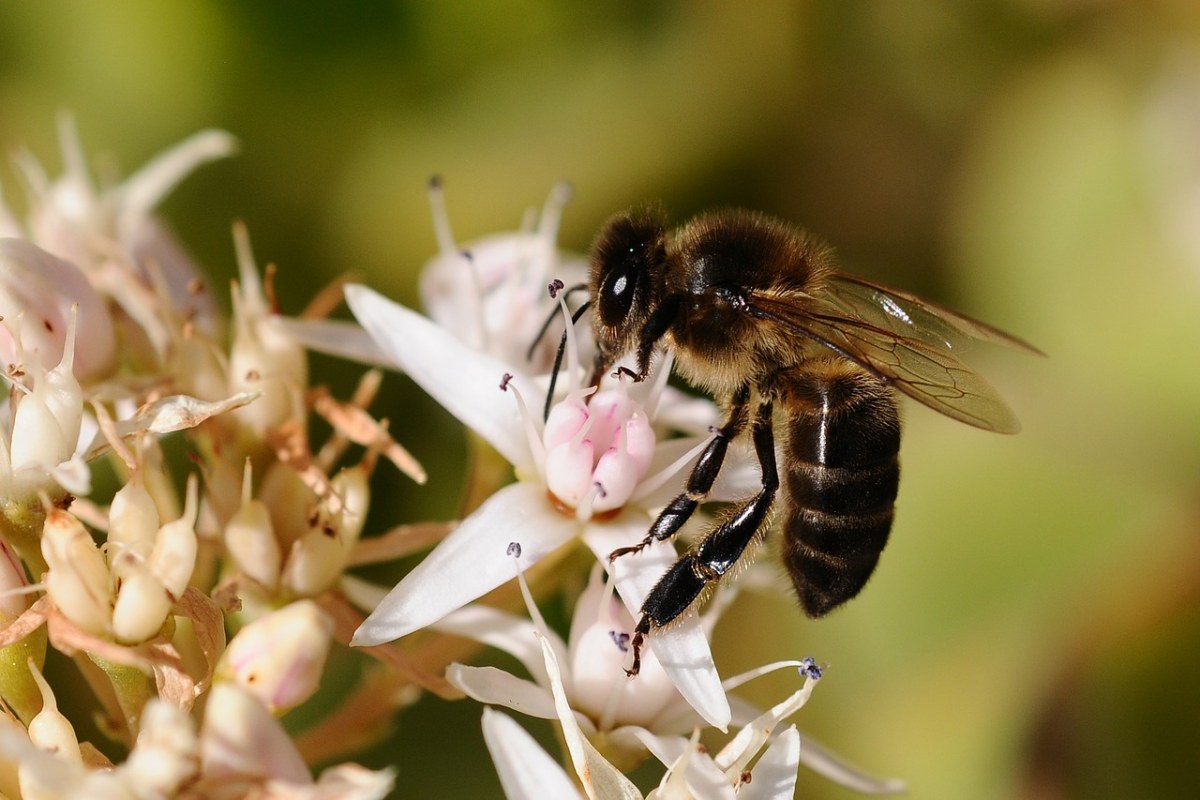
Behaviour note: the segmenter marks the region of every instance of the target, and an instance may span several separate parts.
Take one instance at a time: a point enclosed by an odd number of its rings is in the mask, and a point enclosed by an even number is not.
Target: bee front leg
[[[762,486],[758,494],[721,525],[707,534],[698,546],[680,558],[656,584],[643,603],[642,614],[631,640],[633,660],[627,674],[634,677],[640,669],[642,645],[650,631],[668,624],[687,611],[707,587],[717,581],[738,563],[748,546],[764,528],[779,485],[774,448],[772,406],[769,401],[759,406],[753,430],[754,443],[762,474]]]
[[[714,437],[705,448],[690,475],[685,490],[672,500],[659,515],[642,541],[635,546],[619,548],[610,553],[608,559],[610,563],[619,557],[639,552],[654,542],[669,539],[683,526],[710,491],[723,464],[729,443],[748,424],[750,387],[747,383],[741,387],[736,394],[724,425],[716,430]]]

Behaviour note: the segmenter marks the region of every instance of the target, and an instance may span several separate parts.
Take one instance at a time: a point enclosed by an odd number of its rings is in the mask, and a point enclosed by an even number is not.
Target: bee
[[[647,376],[653,351],[662,346],[674,352],[676,370],[690,383],[716,397],[725,416],[691,471],[684,490],[661,511],[641,543],[611,552],[610,562],[675,535],[711,491],[732,440],[748,434],[761,470],[761,488],[678,559],[646,597],[631,642],[634,657],[628,674],[637,675],[645,637],[680,617],[738,565],[751,545],[767,535],[773,507],[781,507],[782,559],[804,611],[819,618],[859,594],[874,570],[890,533],[899,478],[900,422],[897,391],[961,422],[989,431],[1015,434],[1020,423],[995,390],[959,360],[953,350],[967,340],[984,340],[1039,354],[1035,347],[996,328],[909,293],[837,270],[830,247],[797,227],[755,211],[727,210],[706,213],[671,231],[661,208],[647,207],[616,215],[601,231],[592,248],[588,284],[597,348],[595,382],[626,354],[634,354],[636,369],[621,368],[638,381]],[[776,460],[776,437],[781,438],[780,463]]]

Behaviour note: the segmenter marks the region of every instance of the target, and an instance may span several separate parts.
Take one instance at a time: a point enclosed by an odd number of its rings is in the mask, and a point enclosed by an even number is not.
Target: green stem
[[[89,658],[105,673],[110,681],[131,737],[136,736],[139,721],[143,707],[155,694],[151,677],[135,667],[118,664],[89,653]]]

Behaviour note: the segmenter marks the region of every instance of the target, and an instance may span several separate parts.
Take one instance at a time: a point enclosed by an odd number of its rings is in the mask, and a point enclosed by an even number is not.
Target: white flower
[[[568,499],[548,494],[561,485],[579,483],[571,474],[548,476],[547,437],[554,429],[526,411],[520,398],[540,396],[533,384],[504,364],[461,343],[438,325],[362,286],[346,287],[347,300],[357,319],[402,370],[513,464],[519,481],[501,489],[465,520],[392,590],[355,634],[355,644],[368,645],[393,640],[426,626],[511,579],[515,573],[508,545],[519,544],[521,568],[526,568],[579,537],[602,560],[617,548],[642,541],[657,507],[664,505],[680,488],[667,483],[705,445],[702,437],[655,442],[651,459],[633,455],[632,435],[623,458],[628,469],[646,462],[646,473],[625,485],[612,484],[613,492],[629,502],[598,515],[594,504],[609,491],[603,484],[572,508]],[[710,723],[724,729],[731,713],[715,669],[705,633],[693,615],[651,636],[653,652],[689,703]],[[615,587],[628,607],[637,610],[662,574],[677,558],[672,545],[656,542],[634,558],[617,559],[611,566]],[[662,384],[648,381],[628,390],[649,393],[642,401],[617,402],[596,412],[623,409],[630,416],[607,429],[611,433],[637,419],[638,414],[652,415]],[[740,494],[722,495],[719,485],[713,499],[733,499]],[[569,365],[565,375],[578,375],[576,365]],[[502,381],[514,396],[500,393]],[[572,398],[571,414],[580,411]],[[583,466],[590,470],[600,466],[595,462]],[[614,444],[620,458],[621,442]]]
[[[562,211],[570,196],[570,186],[561,183],[553,188],[539,217],[529,220],[519,231],[493,234],[461,245],[455,243],[445,205],[440,178],[430,181],[430,198],[440,253],[425,265],[420,278],[421,298],[429,317],[471,347],[510,364],[528,363],[530,372],[545,372],[552,362],[558,337],[539,337],[539,329],[547,314],[546,287],[555,278],[570,287],[586,282],[587,262],[583,255],[560,250],[555,243]],[[527,352],[536,340],[530,360]]]
[[[153,213],[155,207],[178,182],[203,163],[229,156],[235,149],[235,139],[225,132],[214,130],[200,132],[158,156],[118,185],[97,187],[91,177],[73,118],[63,113],[58,121],[64,173],[52,181],[38,162],[26,152],[17,161],[28,188],[30,206],[27,237],[43,249],[78,266],[101,293],[107,295],[140,326],[158,354],[165,354],[170,337],[159,310],[164,300],[203,327],[210,327],[216,308],[209,293],[195,291],[202,283],[198,269]]]

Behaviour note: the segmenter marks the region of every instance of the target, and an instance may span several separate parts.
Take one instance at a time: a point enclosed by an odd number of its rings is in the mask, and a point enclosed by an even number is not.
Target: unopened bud
[[[270,312],[262,295],[262,289],[245,228],[235,228],[235,244],[238,252],[240,287],[234,294],[235,333],[229,360],[229,379],[231,392],[251,391],[262,393],[257,400],[232,412],[252,430],[262,432],[279,425],[289,419],[303,419],[304,409],[298,398],[308,380],[307,360],[304,348],[276,327],[268,324]]]
[[[274,590],[278,583],[282,557],[266,504],[251,497],[251,465],[247,459],[243,480],[242,503],[226,524],[224,533],[225,545],[236,566],[241,572],[270,590]]]
[[[142,470],[136,469],[126,484],[115,493],[109,508],[109,525],[106,554],[113,573],[119,577],[124,575],[125,563],[144,561],[151,553],[160,524],[157,506],[144,484]]]
[[[333,585],[341,576],[350,552],[361,532],[369,504],[369,486],[365,469],[355,466],[342,471],[331,480],[332,496],[322,502],[314,524],[306,534],[293,544],[284,567],[282,580],[287,587],[298,596],[307,597],[316,595]],[[330,511],[330,504],[336,504],[337,511]]]
[[[113,609],[112,628],[117,641],[127,644],[134,644],[148,640],[160,631],[173,606],[174,602],[157,576],[143,564],[129,561],[126,567]]]
[[[258,619],[242,628],[229,643],[217,671],[217,677],[234,681],[255,695],[273,712],[282,712],[299,705],[311,696],[318,687],[330,643],[333,626],[332,620],[312,601],[300,600]]]
[[[80,628],[95,634],[105,634],[111,629],[111,603],[108,568],[102,555],[84,526],[71,513],[53,507],[47,514],[41,542],[41,550],[49,569],[46,576],[47,591],[63,614]]]
[[[31,720],[28,729],[30,740],[41,749],[55,753],[69,763],[82,764],[78,740],[72,725],[58,710],[55,697],[49,685],[41,674],[31,665],[32,672],[42,694],[43,702],[42,710]]]
[[[194,572],[198,547],[195,525],[198,512],[198,486],[196,478],[193,474],[188,481],[186,502],[183,514],[179,519],[167,523],[160,528],[148,561],[150,568],[157,576],[168,593],[175,598],[181,597]]]

